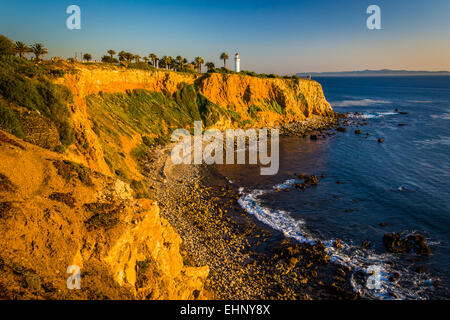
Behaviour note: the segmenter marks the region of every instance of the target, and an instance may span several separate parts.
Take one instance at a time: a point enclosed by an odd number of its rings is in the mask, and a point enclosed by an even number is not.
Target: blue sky
[[[0,34],[29,43],[42,42],[50,51],[50,56],[72,57],[77,52],[90,52],[97,60],[109,49],[130,51],[144,56],[153,52],[159,55],[181,55],[191,60],[198,55],[221,66],[219,58],[220,52],[227,51],[231,57],[235,52],[240,52],[242,69],[269,73],[290,74],[313,71],[336,71],[386,68],[416,70],[450,70],[450,0],[386,0],[371,0],[237,1],[145,1],[141,0],[127,1],[111,0],[107,1],[45,0],[40,1],[20,0],[8,1],[0,0]],[[367,30],[366,25],[366,8],[373,3],[381,7],[382,30]],[[81,30],[67,30],[66,25],[66,8],[72,4],[80,5],[82,24]]]

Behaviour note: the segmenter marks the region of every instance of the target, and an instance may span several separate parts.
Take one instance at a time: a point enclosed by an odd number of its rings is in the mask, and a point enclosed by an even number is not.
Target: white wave
[[[395,112],[378,112],[377,114],[381,116],[397,115],[399,113]]]
[[[283,233],[285,237],[293,238],[299,242],[313,244],[320,241],[325,245],[327,254],[330,255],[332,262],[350,267],[353,271],[351,281],[354,291],[364,296],[377,299],[394,299],[390,293],[394,293],[397,299],[419,299],[420,297],[414,289],[403,288],[394,283],[389,280],[389,275],[394,271],[388,262],[394,260],[394,256],[387,254],[376,254],[371,250],[363,250],[358,247],[351,245],[341,241],[342,248],[338,249],[334,247],[335,239],[322,241],[313,237],[307,233],[304,227],[305,222],[297,218],[294,219],[289,213],[283,210],[272,210],[262,205],[258,197],[275,189],[291,186],[298,181],[295,179],[290,179],[280,184],[274,186],[272,190],[255,190],[249,193],[244,193],[244,188],[239,188],[240,196],[238,202],[242,208],[270,227]],[[376,289],[368,289],[366,286],[366,279],[370,276],[368,273],[369,268],[375,267],[378,271],[380,286]],[[407,275],[411,277],[415,277],[413,282],[419,287],[429,280],[421,278],[417,275]],[[366,278],[362,280],[355,277],[356,272],[361,272],[366,274]],[[402,270],[403,275],[407,273],[407,270]]]
[[[450,146],[450,137],[440,137],[438,138],[429,139],[419,140],[415,140],[414,143],[421,145],[427,146],[442,145],[446,146]]]
[[[363,106],[370,106],[378,104],[387,104],[391,103],[391,101],[385,100],[365,99],[360,99],[362,100],[346,100],[338,101],[331,103],[332,106],[339,107],[344,107]]]
[[[414,103],[431,103],[434,101],[428,100],[407,100],[407,102]]]
[[[431,115],[431,118],[436,119],[450,120],[450,113],[443,113],[445,114],[437,115]]]
[[[304,242],[313,243],[314,241],[305,236],[305,233],[301,226],[305,223],[301,220],[292,218],[286,211],[279,210],[273,211],[261,205],[257,199],[257,197],[261,195],[265,192],[261,190],[254,190],[252,193],[242,195],[238,201],[242,208],[246,209],[248,213],[253,214],[258,220],[283,233],[287,237],[293,238],[303,243]]]
[[[365,119],[369,119],[380,118],[388,116],[396,115],[399,113],[393,112],[376,112],[374,113],[361,113],[357,115],[350,115],[350,117],[353,117]]]
[[[299,180],[295,179],[290,179],[282,183],[277,185],[272,188],[275,189],[284,189],[292,187],[295,184],[300,182]]]

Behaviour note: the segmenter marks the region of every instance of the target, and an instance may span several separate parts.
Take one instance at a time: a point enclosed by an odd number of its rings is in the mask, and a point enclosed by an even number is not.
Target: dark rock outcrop
[[[316,175],[312,175],[308,177],[307,178],[306,176],[304,180],[306,185],[317,185],[318,183],[318,179]]]
[[[400,233],[386,233],[383,237],[383,242],[385,247],[388,252],[393,253],[409,253],[413,251],[418,254],[425,255],[430,255],[431,251],[430,247],[426,243],[426,238],[424,235],[416,234],[409,235],[403,239]]]

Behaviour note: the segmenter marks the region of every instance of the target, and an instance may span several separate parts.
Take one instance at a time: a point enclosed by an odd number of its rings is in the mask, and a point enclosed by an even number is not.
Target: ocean
[[[384,299],[450,299],[450,162],[450,76],[416,76],[396,77],[328,77],[314,79],[322,84],[326,98],[337,112],[359,112],[370,124],[360,127],[362,134],[354,134],[354,128],[325,139],[314,140],[298,137],[282,137],[280,141],[280,170],[276,176],[260,176],[258,167],[242,165],[222,166],[218,170],[241,190],[240,204],[263,223],[300,242],[323,241],[334,261],[351,267],[353,271],[352,283],[355,290],[367,298]],[[424,234],[431,249],[431,256],[422,256],[414,253],[402,254],[387,253],[382,241],[384,233],[397,232],[405,236],[412,233]],[[276,188],[284,188],[301,181],[294,174],[316,174],[319,178],[319,184],[304,191],[277,192]],[[367,286],[367,279],[372,270],[377,270],[377,286]],[[342,239],[343,248],[337,251],[332,245],[335,239]],[[361,249],[361,243],[365,240],[371,243],[370,249]],[[384,143],[378,143],[378,138],[384,139]]]

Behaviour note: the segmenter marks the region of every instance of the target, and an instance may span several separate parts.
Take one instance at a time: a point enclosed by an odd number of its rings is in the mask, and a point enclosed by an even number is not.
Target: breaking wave
[[[450,137],[441,137],[437,138],[428,139],[420,140],[414,140],[414,143],[424,146],[430,146],[439,145],[450,146]]]
[[[364,250],[357,246],[341,241],[342,248],[338,249],[334,248],[335,239],[325,240],[315,238],[308,233],[305,227],[305,222],[300,219],[292,217],[289,212],[282,210],[275,210],[265,207],[259,199],[260,196],[267,193],[273,192],[277,189],[288,188],[293,188],[294,184],[300,182],[298,179],[291,179],[273,187],[272,190],[255,190],[245,193],[242,187],[239,189],[240,195],[238,202],[242,208],[270,227],[283,233],[285,237],[289,237],[301,243],[306,243],[313,244],[319,241],[325,245],[327,253],[331,256],[331,261],[352,268],[351,284],[354,290],[363,296],[368,298],[379,299],[419,299],[424,298],[420,294],[435,281],[427,274],[416,274],[398,264],[396,255],[387,254],[377,254],[371,249]],[[371,274],[375,269],[378,276],[379,284],[378,288],[374,289],[369,289],[366,284]],[[402,274],[400,286],[400,280],[392,280],[391,275],[397,273]],[[395,270],[392,265],[397,266]]]
[[[444,113],[440,115],[431,115],[431,118],[436,119],[450,120],[450,113]]]
[[[360,113],[356,115],[347,115],[350,117],[355,117],[365,119],[369,119],[382,118],[387,116],[398,115],[398,113],[396,112],[378,112],[370,113],[364,112],[366,113]]]
[[[364,107],[369,106],[380,104],[387,104],[391,103],[391,101],[385,100],[365,99],[360,99],[362,100],[346,100],[338,101],[331,103],[332,106],[339,107],[349,107],[360,106]]]

